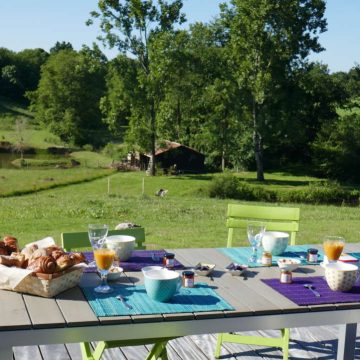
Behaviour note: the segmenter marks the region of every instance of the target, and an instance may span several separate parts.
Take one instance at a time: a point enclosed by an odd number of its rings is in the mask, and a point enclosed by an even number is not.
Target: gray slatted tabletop
[[[351,351],[345,355],[345,346],[353,343],[354,324],[360,320],[360,303],[335,305],[298,306],[260,281],[261,278],[279,277],[278,268],[255,268],[248,272],[246,277],[233,277],[224,271],[231,260],[215,249],[175,249],[176,256],[186,267],[192,267],[200,261],[214,263],[216,267],[213,278],[201,277],[201,280],[214,287],[218,293],[234,307],[235,311],[227,311],[167,314],[161,315],[146,315],[107,317],[96,317],[79,287],[72,288],[53,299],[47,299],[0,290],[0,301],[2,308],[2,315],[0,319],[0,359],[12,359],[12,346],[75,343],[82,341],[133,339],[150,337],[179,336],[235,331],[241,331],[338,324],[349,324],[341,331],[344,336],[347,329],[348,338],[343,337],[343,345],[340,344],[338,358],[351,355]],[[294,276],[310,276],[323,274],[323,270],[318,266],[303,266]],[[121,282],[141,284],[143,280],[141,272],[128,272],[121,278]],[[83,284],[95,286],[100,281],[96,274],[86,273],[81,280]],[[346,251],[360,251],[360,244],[347,244]]]

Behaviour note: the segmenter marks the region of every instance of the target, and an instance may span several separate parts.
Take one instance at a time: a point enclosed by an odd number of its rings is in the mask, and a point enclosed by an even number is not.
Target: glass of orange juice
[[[101,284],[94,289],[96,292],[103,293],[109,293],[114,289],[108,285],[107,280],[107,276],[110,269],[113,263],[115,255],[115,251],[113,249],[109,249],[105,247],[93,248],[94,256],[97,268],[101,276]]]
[[[339,258],[343,251],[345,243],[345,241],[343,237],[335,236],[326,236],[324,239],[323,243],[324,253],[326,256],[329,262],[336,262]]]

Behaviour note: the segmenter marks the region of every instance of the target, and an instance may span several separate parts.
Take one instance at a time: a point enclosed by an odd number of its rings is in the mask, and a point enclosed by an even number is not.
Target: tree
[[[160,34],[166,32],[172,32],[176,23],[183,23],[186,19],[181,12],[182,4],[182,0],[175,0],[171,2],[164,0],[158,0],[156,3],[151,0],[99,0],[98,5],[99,11],[95,11],[91,12],[91,17],[100,19],[100,27],[104,34],[100,39],[111,48],[116,47],[122,54],[130,53],[136,60],[138,64],[138,73],[139,89],[142,93],[141,98],[137,98],[137,102],[133,104],[130,126],[134,135],[139,134],[137,130],[141,128],[145,131],[141,133],[141,138],[147,137],[147,148],[150,152],[151,156],[150,165],[151,163],[150,174],[155,176],[155,154],[157,135],[157,110],[160,95],[153,86],[153,80],[151,70],[151,64],[152,60],[149,54],[149,49],[154,38]],[[87,23],[92,24],[94,19],[90,19]]]
[[[230,38],[229,49],[231,58],[234,64],[238,85],[248,92],[248,106],[252,115],[253,141],[258,180],[264,180],[263,156],[264,137],[269,127],[269,117],[267,117],[269,99],[279,93],[286,79],[294,70],[302,65],[311,51],[318,52],[322,50],[318,42],[318,34],[326,30],[326,21],[323,17],[325,9],[325,2],[321,0],[288,0],[285,5],[277,0],[231,0],[232,8],[222,4],[222,16],[230,25]]]
[[[34,92],[29,93],[32,109],[35,113],[36,119],[47,126],[65,142],[71,141],[78,145],[91,144],[95,146],[99,146],[106,142],[107,133],[104,125],[101,120],[101,114],[99,108],[100,99],[104,94],[105,85],[104,80],[104,56],[96,49],[90,49],[85,47],[79,52],[68,50],[62,50],[51,55],[43,67],[38,89]]]
[[[49,49],[50,54],[53,54],[62,50],[74,50],[72,44],[69,42],[62,41],[62,42],[57,41],[53,47]]]

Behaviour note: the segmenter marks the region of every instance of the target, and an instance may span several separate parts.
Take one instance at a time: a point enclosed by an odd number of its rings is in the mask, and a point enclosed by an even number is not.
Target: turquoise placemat
[[[360,253],[358,252],[354,253],[356,252],[352,253],[354,252],[348,252],[346,253],[354,257],[359,260],[360,260]]]
[[[141,315],[153,314],[214,311],[231,310],[235,309],[229,304],[205,283],[197,283],[195,288],[183,288],[167,303],[156,302],[148,297],[144,286],[122,285],[112,285],[114,292],[107,294],[100,294],[95,292],[93,287],[82,287],[83,292],[93,310],[97,316]],[[132,306],[132,309],[128,309],[123,303],[115,297],[120,294],[123,296],[128,304]]]
[[[240,247],[236,248],[235,247],[231,248],[219,248],[217,249],[231,259],[231,261],[240,264],[245,264],[251,267],[261,267],[264,265],[260,264],[249,263],[248,260],[252,253],[252,249],[249,247]],[[293,258],[300,259],[304,265],[306,261],[307,250],[313,246],[309,245],[295,245],[293,246],[288,246],[285,252],[280,256],[273,256],[272,261],[273,266],[277,266],[277,260],[280,258]],[[323,254],[320,250],[318,253],[318,264],[323,261]],[[261,248],[258,252],[258,258],[261,259],[262,253]]]

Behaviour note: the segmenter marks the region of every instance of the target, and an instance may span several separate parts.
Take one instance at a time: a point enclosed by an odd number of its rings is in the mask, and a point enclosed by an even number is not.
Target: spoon
[[[134,308],[129,304],[127,303],[122,295],[117,295],[116,298],[122,302],[126,308],[130,309]]]
[[[316,297],[320,297],[321,296],[317,291],[313,289],[313,285],[311,284],[304,284],[304,287],[310,290]]]

